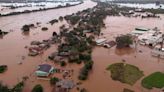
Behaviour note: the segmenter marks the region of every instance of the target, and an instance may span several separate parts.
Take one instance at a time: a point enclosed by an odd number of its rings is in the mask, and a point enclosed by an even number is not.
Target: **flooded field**
[[[47,59],[48,55],[57,50],[57,46],[53,45],[52,44],[51,48],[44,52],[43,54],[36,57],[28,57],[28,50],[24,47],[29,45],[31,41],[36,40],[42,40],[47,39],[51,36],[54,31],[59,32],[59,26],[66,23],[65,21],[57,23],[52,26],[50,24],[46,24],[47,22],[60,16],[68,15],[87,8],[91,8],[97,4],[90,1],[86,1],[80,5],[67,8],[58,9],[39,12],[14,16],[4,17],[0,18],[0,26],[2,30],[10,32],[9,34],[0,39],[0,64],[8,65],[8,70],[4,74],[0,74],[0,79],[6,84],[10,86],[14,85],[21,80],[21,78],[25,76],[29,76],[29,79],[25,85],[24,92],[29,92],[35,84],[41,84],[44,88],[44,92],[51,92],[53,87],[49,84],[49,81],[43,80],[37,80],[36,75],[35,77],[34,71],[36,70],[36,66],[43,63],[48,63],[56,67],[60,66],[55,65]],[[106,69],[107,66],[116,62],[120,62],[124,61],[129,64],[135,65],[144,71],[144,75],[148,75],[156,71],[164,72],[164,60],[153,57],[150,55],[151,49],[147,47],[138,45],[136,49],[131,49],[127,48],[127,49],[118,50],[114,47],[107,49],[102,47],[98,47],[94,48],[92,55],[94,63],[93,67],[93,71],[91,71],[90,75],[88,80],[84,81],[82,86],[86,88],[90,92],[122,92],[123,88],[128,88],[134,90],[137,92],[160,92],[159,89],[149,90],[144,89],[141,85],[141,78],[134,86],[130,86],[111,79],[110,74]],[[120,34],[125,34],[131,31],[136,27],[141,27],[139,26],[150,28],[158,27],[160,29],[164,32],[164,15],[161,15],[161,19],[152,18],[144,19],[138,18],[116,17],[108,17],[104,20],[107,28],[102,29],[103,36],[110,40],[114,40],[115,37]],[[29,33],[23,34],[21,30],[22,25],[27,24],[34,23],[41,22],[41,26],[31,30]],[[78,82],[77,76],[82,65],[72,64],[65,67],[68,69],[75,69],[74,74],[72,78],[74,81]],[[49,31],[41,31],[41,27],[46,27],[48,27]],[[76,88],[71,91],[73,92],[77,92]],[[21,65],[17,64],[22,61]],[[13,30],[10,33],[11,28]],[[23,56],[26,59],[22,59]],[[58,76],[56,73],[54,76]]]
[[[160,92],[160,90],[155,89],[150,91],[145,89],[141,86],[141,78],[134,86],[130,86],[126,84],[123,84],[117,81],[113,81],[110,77],[110,73],[107,71],[106,70],[107,66],[114,63],[119,62],[125,61],[126,63],[134,65],[138,67],[142,70],[144,71],[144,75],[146,76],[156,71],[160,71],[163,72],[164,70],[164,61],[163,59],[159,59],[151,56],[151,49],[147,47],[138,45],[137,48],[138,49],[128,49],[118,50],[114,47],[110,49],[106,49],[102,47],[96,47],[93,52],[94,67],[93,71],[90,76],[90,79],[84,83],[86,87],[87,88],[88,88],[90,92],[98,92],[102,91],[103,92],[107,92],[107,90],[109,90],[113,92],[122,92],[123,89],[126,88],[132,89],[136,91],[134,92]],[[134,30],[135,27],[143,27],[152,28],[156,26],[160,28],[164,33],[164,24],[163,20],[164,16],[162,14],[162,19],[147,19],[135,18],[115,17],[107,17],[106,21],[105,19],[106,26],[107,28],[102,30],[102,33],[105,35],[102,37],[105,37],[110,40],[114,39],[117,35],[121,34],[125,34],[130,32],[130,31]],[[141,51],[143,52],[138,52]]]

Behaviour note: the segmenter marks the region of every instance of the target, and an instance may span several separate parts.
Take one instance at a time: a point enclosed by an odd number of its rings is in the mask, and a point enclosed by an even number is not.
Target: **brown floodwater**
[[[51,36],[53,31],[59,32],[59,26],[66,23],[65,21],[57,23],[52,26],[46,23],[51,20],[60,16],[64,16],[87,8],[90,8],[96,5],[96,3],[89,1],[85,1],[83,4],[71,7],[59,9],[45,11],[19,15],[15,16],[1,17],[0,20],[0,28],[5,31],[9,31],[10,29],[14,30],[8,34],[0,39],[0,64],[8,65],[8,70],[4,73],[0,75],[0,80],[7,85],[12,86],[19,82],[23,76],[29,76],[29,78],[26,82],[24,92],[29,92],[35,84],[40,84],[44,86],[44,92],[51,92],[52,88],[48,81],[42,80],[38,80],[34,74],[35,68],[36,70],[37,65],[44,63],[48,63],[56,67],[60,67],[51,63],[47,58],[47,56],[56,50],[57,46],[53,45],[42,55],[34,57],[28,57],[28,50],[24,46],[29,46],[30,42],[34,40],[40,40],[47,39]],[[110,72],[106,71],[106,67],[111,64],[124,61],[129,64],[134,65],[138,67],[143,71],[146,76],[156,71],[164,72],[164,60],[153,57],[150,55],[151,49],[147,47],[138,45],[136,49],[130,48],[132,49],[125,48],[127,49],[119,50],[115,49],[115,47],[108,49],[101,47],[95,47],[92,54],[94,63],[93,70],[91,72],[87,81],[84,81],[81,87],[85,87],[89,92],[122,92],[123,88],[128,88],[134,90],[137,92],[159,92],[159,89],[148,90],[144,89],[141,85],[141,78],[137,83],[132,86],[118,82],[119,81],[113,81],[110,76]],[[159,27],[164,33],[164,16],[161,14],[162,19],[157,19],[153,18],[147,19],[136,18],[116,17],[108,17],[104,20],[106,24],[106,29],[102,29],[103,36],[112,41],[117,35],[121,34],[125,34],[133,30],[135,27],[142,26],[150,28]],[[22,33],[20,29],[22,25],[31,23],[35,23],[37,22],[42,22],[41,26],[31,30],[29,33]],[[79,72],[79,69],[84,65],[71,64],[64,67],[67,69],[75,69],[73,77],[74,82],[78,82],[77,76]],[[47,31],[41,31],[41,27],[46,27],[50,29]],[[22,60],[22,56],[26,56],[24,60]],[[73,89],[72,92],[77,92],[76,89]],[[22,61],[21,65],[17,64]],[[54,76],[58,76],[58,74],[54,74]]]

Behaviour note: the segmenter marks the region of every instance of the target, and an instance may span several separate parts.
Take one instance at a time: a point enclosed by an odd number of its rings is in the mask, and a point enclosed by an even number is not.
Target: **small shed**
[[[100,39],[97,39],[96,42],[97,45],[103,45],[107,40],[104,38]]]
[[[55,68],[48,64],[41,64],[43,65],[39,65],[38,68],[35,73],[38,77],[46,77],[53,73],[54,73],[55,69]]]

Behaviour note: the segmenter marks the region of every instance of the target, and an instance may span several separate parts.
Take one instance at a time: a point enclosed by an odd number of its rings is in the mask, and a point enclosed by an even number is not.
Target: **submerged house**
[[[154,46],[161,42],[162,40],[162,33],[159,31],[150,30],[150,31],[145,33],[145,34],[138,36],[138,41],[139,39],[140,44],[152,46]]]
[[[134,30],[129,34],[133,35],[138,36],[143,34],[149,31],[150,31],[150,29],[139,27],[138,28],[134,28],[136,29]]]
[[[97,45],[102,45],[108,40],[103,38],[101,39],[97,39],[96,42]]]
[[[55,91],[54,89],[52,92],[69,92],[69,90],[73,88],[75,85],[73,81],[71,80],[60,80],[60,81],[56,83]]]
[[[37,71],[36,69],[35,74],[39,77],[47,77],[51,74],[54,73],[55,69],[55,68],[48,64],[41,64],[43,65],[39,65]]]

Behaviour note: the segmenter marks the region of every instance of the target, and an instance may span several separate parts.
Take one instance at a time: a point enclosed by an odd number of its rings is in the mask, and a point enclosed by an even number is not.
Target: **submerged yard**
[[[126,83],[130,85],[134,85],[136,82],[138,80],[144,75],[142,71],[138,68],[135,66],[123,63],[116,63],[111,65],[106,69],[109,70],[111,72],[111,76],[113,80],[115,80],[119,81],[123,83]]]

